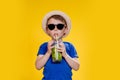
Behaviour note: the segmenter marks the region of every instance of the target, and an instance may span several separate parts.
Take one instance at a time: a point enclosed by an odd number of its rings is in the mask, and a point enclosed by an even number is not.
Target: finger
[[[57,51],[62,53],[64,51],[60,50],[57,50]]]
[[[60,47],[56,49],[61,50],[64,49]]]
[[[51,49],[55,47],[56,46],[52,46],[50,47]]]
[[[50,45],[52,45],[54,41],[52,40],[48,42],[48,45],[52,46]]]
[[[59,47],[62,47],[61,43],[60,45],[59,43]]]
[[[64,47],[64,44],[62,43],[59,44],[60,47]]]

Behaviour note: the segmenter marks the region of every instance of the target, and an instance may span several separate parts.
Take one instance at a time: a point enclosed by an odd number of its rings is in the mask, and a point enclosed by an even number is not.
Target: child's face
[[[50,19],[49,20],[47,26],[47,30],[48,34],[53,38],[51,39],[55,39],[55,36],[58,36],[58,38],[63,36],[65,32],[66,27],[65,29],[66,26],[65,23],[59,20],[57,20],[53,18],[52,18]]]

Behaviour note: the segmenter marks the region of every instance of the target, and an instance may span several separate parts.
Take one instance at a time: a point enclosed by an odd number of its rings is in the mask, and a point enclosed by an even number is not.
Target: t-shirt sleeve
[[[39,48],[38,51],[37,56],[41,54],[42,55],[44,55],[46,53],[47,49],[47,43],[43,43]]]
[[[70,42],[70,56],[73,58],[78,58],[78,56],[75,48]]]

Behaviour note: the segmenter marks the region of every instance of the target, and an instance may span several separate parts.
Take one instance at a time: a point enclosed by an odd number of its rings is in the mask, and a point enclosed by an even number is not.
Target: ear
[[[47,30],[47,33],[50,37],[50,34]]]
[[[67,34],[65,33],[68,32],[68,28],[66,27],[63,35]]]
[[[47,27],[46,28],[46,32],[50,37],[50,34]]]

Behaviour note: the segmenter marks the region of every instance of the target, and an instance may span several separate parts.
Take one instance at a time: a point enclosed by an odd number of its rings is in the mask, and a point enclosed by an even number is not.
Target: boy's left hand
[[[63,57],[67,56],[66,55],[66,50],[65,46],[63,42],[62,41],[59,45],[58,51],[61,52]]]

